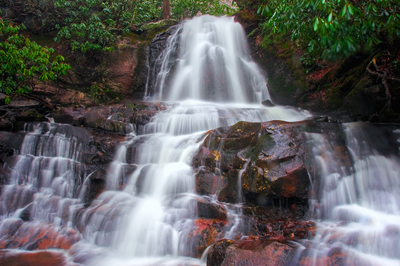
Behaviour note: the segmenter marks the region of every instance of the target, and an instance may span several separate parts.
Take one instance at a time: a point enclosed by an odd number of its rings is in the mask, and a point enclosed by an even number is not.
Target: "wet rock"
[[[54,119],[56,123],[68,123],[76,126],[80,126],[98,129],[108,132],[114,132],[122,134],[130,134],[136,127],[138,134],[143,134],[145,125],[149,123],[151,118],[157,113],[165,108],[162,104],[156,103],[136,102],[132,102],[128,104],[117,104],[106,106],[98,106],[87,108],[82,106],[76,107],[68,107],[62,108],[54,114]]]
[[[85,197],[85,202],[86,204],[90,204],[93,200],[105,190],[106,186],[107,176],[107,171],[103,169],[99,169],[94,172],[88,176],[90,181]]]
[[[127,146],[126,155],[126,159],[127,163],[131,164],[138,163],[138,160],[137,155],[141,154],[140,153],[140,148],[145,141],[150,137],[146,135],[142,135],[144,136],[140,136],[132,140]]]
[[[303,266],[320,265],[338,266],[347,265],[361,265],[370,266],[374,265],[368,260],[364,258],[356,256],[350,256],[339,247],[333,247],[325,253],[321,253],[314,257],[307,257],[307,249],[303,252],[304,256],[302,256],[296,263]]]
[[[239,177],[240,173],[239,170],[235,169],[230,169],[227,173],[223,172],[223,176],[226,181],[226,185],[221,189],[218,195],[218,200],[226,202],[236,203],[238,202],[242,202],[242,190],[240,185],[239,184]]]
[[[270,100],[266,100],[262,102],[263,105],[269,107],[274,107],[275,106]]]
[[[5,203],[0,208],[0,213],[7,214],[15,212],[17,209],[26,207],[32,202],[34,198],[34,194],[37,192],[35,188],[31,186],[21,185],[11,185],[4,188],[2,192],[2,200]]]
[[[13,133],[4,131],[0,131],[0,157],[1,163],[4,163],[8,157],[18,154],[22,144],[25,134],[23,133]]]
[[[77,264],[67,263],[67,259],[64,253],[57,251],[46,251],[32,252],[22,251],[6,250],[2,250],[0,253],[0,265],[19,266],[27,266],[25,265],[34,266],[73,266]]]
[[[115,134],[107,134],[100,132],[92,131],[88,134],[92,135],[89,143],[87,143],[87,147],[84,151],[84,162],[88,167],[88,171],[89,173],[94,171],[107,165],[113,161],[118,145],[122,142],[125,141],[125,137]]]
[[[289,265],[294,253],[292,248],[287,245],[277,242],[272,242],[256,240],[244,241],[221,240],[212,246],[207,256],[207,265],[209,266],[254,265],[254,266],[259,265]]]
[[[227,248],[233,244],[234,244],[234,241],[230,240],[223,239],[213,244],[207,255],[207,266],[221,266],[226,257],[226,252]]]
[[[29,250],[40,250],[52,248],[59,249],[68,249],[75,243],[81,240],[81,235],[76,231],[69,228],[59,227],[49,224],[38,222],[26,222],[21,224],[20,220],[17,219],[10,222],[7,220],[3,220],[2,223],[6,223],[9,230],[2,230],[0,240],[0,249],[12,249],[19,248]]]
[[[198,199],[197,202],[198,216],[202,218],[211,219],[215,219],[226,220],[227,218],[227,214],[225,208],[221,205],[217,205],[219,204],[210,201],[205,198],[201,198],[203,199]]]
[[[312,122],[304,122],[290,123],[278,121],[259,123],[239,122],[231,127],[219,128],[209,132],[205,140],[193,157],[193,165],[200,169],[196,177],[197,185],[197,190],[204,194],[220,191],[217,199],[226,202],[240,202],[243,195],[247,201],[258,204],[263,204],[263,200],[256,200],[262,197],[266,197],[266,201],[281,197],[290,198],[307,199],[310,182],[306,166],[309,160],[307,156],[308,150],[305,139],[301,133],[312,127]],[[213,172],[223,181],[209,183],[209,186],[205,185],[206,181],[210,182],[216,179],[212,174]]]
[[[178,25],[171,27],[167,30],[163,32],[156,35],[148,47],[147,53],[148,69],[148,74],[147,72],[149,82],[147,90],[149,96],[155,95],[156,91],[155,84],[157,80],[157,76],[161,69],[163,63],[160,59],[166,47],[168,38],[176,32],[181,27]],[[170,61],[166,63],[168,64],[167,69],[170,69],[175,63],[177,52],[176,46],[170,56]],[[171,74],[165,81],[166,85],[170,82]],[[168,85],[164,87],[168,89]]]
[[[220,178],[220,176],[214,173],[213,173],[206,169],[202,169],[197,172],[195,177],[196,179],[196,192],[200,195],[209,195],[216,194],[219,188],[224,187],[226,184],[225,180]]]
[[[201,218],[194,221],[194,225],[192,230],[189,233],[187,240],[187,247],[188,256],[200,258],[205,249],[215,242],[223,232],[223,228],[227,222],[223,220],[213,219],[205,219]]]

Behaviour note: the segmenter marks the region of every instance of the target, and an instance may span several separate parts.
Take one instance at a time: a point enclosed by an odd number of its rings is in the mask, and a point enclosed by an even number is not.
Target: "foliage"
[[[206,14],[218,16],[232,13],[236,11],[236,8],[232,8],[224,4],[221,4],[219,0],[205,0],[201,1],[193,0],[171,0],[172,17],[178,19],[186,18],[195,16],[199,12],[203,14]]]
[[[112,90],[108,88],[104,88],[100,86],[95,82],[90,86],[90,87],[86,89],[88,93],[90,98],[94,100],[96,103],[107,102],[114,100],[117,101],[121,101],[124,97],[124,95],[120,93],[113,92]]]
[[[318,69],[322,69],[325,67],[319,63],[318,64],[318,59],[311,56],[307,53],[304,53],[300,58],[301,61],[305,69],[307,74]]]
[[[20,95],[30,93],[37,79],[40,81],[55,80],[60,75],[65,75],[70,66],[63,63],[64,58],[58,54],[52,63],[49,56],[54,53],[54,49],[41,46],[18,33],[24,26],[18,26],[0,19],[0,92],[6,93],[6,103],[8,104],[10,100],[7,95],[15,93]]]
[[[62,10],[68,15],[64,21],[65,27],[57,26],[60,29],[55,41],[62,42],[70,46],[73,51],[80,51],[85,54],[92,52],[105,52],[113,50],[113,46],[120,36],[128,33],[133,25],[138,25],[160,16],[161,10],[157,7],[161,4],[160,0],[155,1],[141,0],[137,1],[133,0],[111,0],[107,1],[97,0],[58,0],[54,3],[58,9]]]
[[[263,0],[264,4],[259,7],[258,12],[261,16],[263,20],[262,26],[264,31],[264,43],[278,42],[283,41],[289,38],[304,49],[308,49],[309,54],[314,56],[332,60],[348,56],[357,51],[364,49],[368,49],[384,41],[389,41],[394,39],[400,37],[400,14],[398,1],[380,0],[361,1],[351,0],[304,0],[300,1],[286,0]]]

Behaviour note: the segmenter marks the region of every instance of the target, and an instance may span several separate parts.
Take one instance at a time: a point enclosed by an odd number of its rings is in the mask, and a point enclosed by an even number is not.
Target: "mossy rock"
[[[267,134],[265,135],[264,135],[259,138],[257,143],[254,148],[250,148],[247,150],[246,157],[251,159],[253,161],[257,160],[259,154],[264,150],[268,150],[273,148],[276,144],[276,143],[272,136]]]

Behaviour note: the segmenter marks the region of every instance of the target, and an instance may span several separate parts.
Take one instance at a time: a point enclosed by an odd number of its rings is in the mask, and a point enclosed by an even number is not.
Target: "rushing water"
[[[312,265],[323,264],[326,257],[336,252],[344,253],[342,265],[400,265],[400,197],[399,193],[400,183],[399,175],[400,171],[398,143],[392,143],[388,140],[400,131],[393,128],[391,134],[384,134],[384,130],[378,130],[374,126],[361,123],[343,124],[345,136],[346,146],[351,156],[343,163],[335,152],[338,146],[338,136],[328,136],[320,134],[309,134],[309,138],[313,147],[313,151],[319,165],[322,178],[321,183],[322,192],[316,210],[319,220],[316,238],[304,245],[309,248],[302,253],[313,259]]]
[[[160,112],[146,125],[143,136],[132,132],[118,148],[113,162],[109,165],[106,190],[88,206],[84,205],[85,186],[90,176],[86,176],[82,157],[84,140],[76,137],[68,126],[48,123],[38,124],[28,124],[24,141],[20,152],[11,165],[10,184],[3,188],[0,204],[0,230],[7,219],[16,219],[29,207],[31,215],[30,220],[47,222],[59,226],[78,228],[84,239],[73,246],[71,252],[76,261],[89,265],[203,265],[202,261],[188,257],[191,249],[188,238],[197,218],[197,202],[201,196],[195,194],[194,172],[190,164],[192,156],[204,139],[206,131],[222,126],[229,126],[241,121],[259,122],[274,120],[299,121],[310,117],[309,112],[280,106],[266,107],[260,103],[270,99],[266,80],[258,67],[251,59],[242,27],[231,18],[203,16],[184,22],[168,40],[166,49],[157,60],[161,67],[154,84],[155,95],[145,95],[149,99],[165,101],[168,110]],[[350,151],[351,157],[348,164],[341,163],[334,151],[336,146],[334,137],[313,133],[308,135],[322,178],[320,196],[314,199],[311,212],[319,221],[316,239],[304,243],[298,253],[298,259],[305,255],[313,260],[312,264],[319,265],[320,260],[334,248],[338,248],[349,255],[345,264],[355,264],[366,261],[372,265],[398,265],[400,258],[400,216],[399,177],[400,167],[397,154],[388,155],[368,144],[372,139],[362,135],[366,128],[356,123],[343,125],[346,136],[346,148]],[[233,238],[242,223],[240,208],[232,204],[228,210],[231,227],[219,237]],[[171,81],[167,87],[166,79]],[[242,201],[240,192],[238,202]]]

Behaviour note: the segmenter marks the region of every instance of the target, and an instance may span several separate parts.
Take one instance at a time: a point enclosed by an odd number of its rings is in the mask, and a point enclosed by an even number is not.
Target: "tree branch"
[[[392,97],[390,91],[387,81],[388,77],[386,72],[382,70],[380,72],[378,66],[377,67],[375,57],[368,65],[366,69],[368,73],[369,73],[372,75],[377,76],[382,79],[382,83],[385,89],[386,99],[387,103],[384,108],[387,107],[391,109],[391,101]],[[377,71],[372,71],[370,68],[371,64],[373,64]]]
[[[50,103],[36,96],[29,94],[24,94],[20,95],[23,96],[29,99],[31,99],[37,101],[42,104],[51,109],[54,109],[54,106]]]

